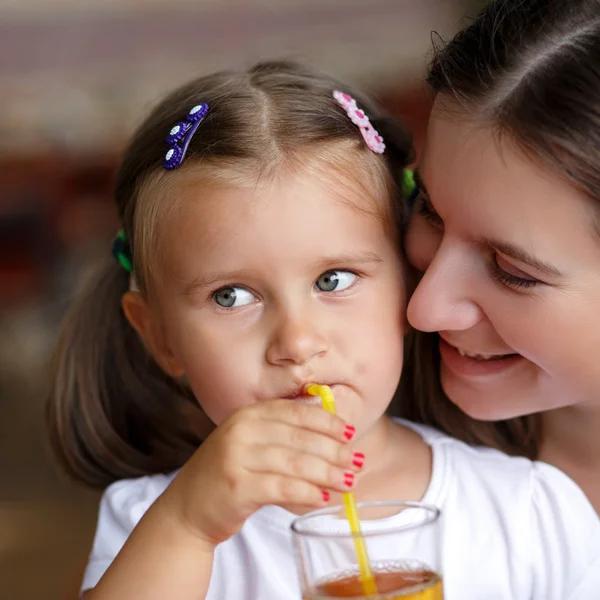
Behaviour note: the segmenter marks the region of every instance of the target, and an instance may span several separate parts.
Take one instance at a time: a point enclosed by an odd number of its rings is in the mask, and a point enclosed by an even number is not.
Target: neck
[[[561,469],[575,481],[587,495],[598,512],[600,509],[600,404],[583,403],[574,406],[548,411],[542,414],[542,440],[539,459],[554,465]]]
[[[353,490],[358,501],[395,500],[399,499],[417,501],[421,500],[427,489],[431,475],[432,458],[430,448],[417,433],[392,421],[384,416],[366,432],[352,443],[352,449],[365,453],[365,465],[357,478],[357,482]],[[331,493],[330,505],[342,504],[342,493]],[[290,506],[283,507],[297,514],[307,513],[306,507]]]
[[[541,460],[548,460],[547,457],[551,457],[585,468],[600,468],[600,405],[593,405],[587,403],[549,411],[542,414],[542,429],[543,433],[540,454]]]
[[[359,477],[355,491],[358,501],[405,499],[417,501],[421,499],[427,489],[431,475],[431,449],[416,432],[392,421],[386,417],[382,417],[365,435],[354,443],[356,449],[365,453],[366,458],[365,467]]]

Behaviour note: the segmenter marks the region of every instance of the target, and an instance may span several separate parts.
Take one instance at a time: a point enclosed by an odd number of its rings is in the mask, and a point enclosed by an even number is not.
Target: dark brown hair
[[[132,249],[135,277],[142,293],[147,293],[153,282],[152,254],[160,254],[160,240],[156,234],[162,211],[169,209],[175,200],[164,193],[170,181],[193,169],[203,169],[209,176],[227,171],[235,178],[242,172],[258,178],[284,162],[294,166],[294,159],[309,154],[327,157],[336,167],[335,148],[343,150],[337,156],[351,157],[354,172],[370,171],[381,179],[390,205],[386,210],[403,227],[404,210],[401,196],[403,169],[412,160],[412,141],[407,131],[368,98],[330,78],[291,62],[263,62],[244,72],[221,72],[194,80],[168,95],[139,127],[125,153],[117,175],[115,197],[119,217]],[[207,429],[206,419],[189,389],[163,373],[143,346],[121,310],[121,298],[129,288],[129,275],[108,255],[105,263],[76,302],[65,323],[56,349],[48,413],[53,448],[69,474],[86,484],[102,487],[117,479],[169,471],[181,466],[200,444]],[[171,127],[184,119],[189,109],[202,101],[209,105],[209,112],[191,141],[183,166],[175,171],[166,172],[161,165],[168,147],[165,138]],[[336,88],[352,94],[384,138],[387,148],[382,156],[369,151],[358,129],[331,95]]]
[[[497,0],[488,3],[478,17],[436,54],[429,68],[428,82],[441,104],[457,115],[492,128],[500,135],[507,135],[520,146],[526,156],[558,174],[575,188],[583,192],[594,202],[600,201],[600,3],[596,0]],[[540,439],[539,418],[534,415],[495,423],[476,422],[465,415],[444,396],[439,383],[439,357],[435,335],[418,333],[417,345],[420,355],[414,376],[421,379],[414,384],[423,391],[423,403],[405,407],[405,416],[442,428],[450,434],[467,441],[495,446],[513,454],[521,454],[534,458],[538,456]],[[429,364],[434,370],[425,373]],[[418,367],[426,369],[419,375]]]

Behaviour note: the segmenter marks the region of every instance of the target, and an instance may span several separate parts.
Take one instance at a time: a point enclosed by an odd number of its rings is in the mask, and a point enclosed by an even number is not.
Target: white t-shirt
[[[445,600],[592,600],[600,597],[600,519],[579,487],[558,469],[546,464],[508,456],[492,449],[468,446],[433,429],[401,421],[416,430],[432,448],[433,461],[431,481],[422,502],[441,507],[442,568]],[[299,600],[301,595],[290,528],[295,515],[277,506],[265,506],[249,518],[240,532],[217,547],[207,600]],[[107,489],[101,502],[97,532],[81,590],[94,588],[143,514],[171,482],[175,474],[119,481]],[[362,529],[377,528],[377,521],[365,521]]]

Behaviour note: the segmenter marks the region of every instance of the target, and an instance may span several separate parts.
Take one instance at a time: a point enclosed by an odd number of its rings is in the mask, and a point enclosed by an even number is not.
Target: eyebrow
[[[515,260],[528,265],[543,273],[554,276],[562,277],[562,273],[555,267],[538,259],[521,248],[511,244],[485,238],[478,238],[478,242],[486,245]]]
[[[488,246],[515,260],[528,265],[543,273],[554,276],[562,277],[562,273],[555,267],[538,259],[523,249],[512,244],[482,237],[476,239],[479,244]],[[416,183],[419,188],[424,195],[429,196],[418,167],[413,170],[413,176]]]
[[[312,268],[316,270],[322,269],[324,270],[333,268],[335,265],[338,268],[382,263],[382,260],[376,253],[368,251],[360,251],[322,257],[314,263]],[[233,283],[241,281],[245,279],[249,276],[250,270],[243,270],[223,271],[216,271],[204,274],[197,277],[191,282],[185,282],[184,294],[191,294],[202,288],[208,287],[218,282],[226,282]]]

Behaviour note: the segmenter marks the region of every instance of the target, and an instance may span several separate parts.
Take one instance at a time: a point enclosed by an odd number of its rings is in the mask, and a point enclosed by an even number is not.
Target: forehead
[[[178,207],[162,225],[163,233],[168,243],[164,245],[164,259],[168,261],[169,267],[178,265],[185,270],[190,266],[184,263],[201,261],[218,261],[224,269],[228,261],[265,264],[269,261],[285,259],[290,265],[307,257],[329,252],[347,250],[360,245],[376,247],[386,242],[384,223],[379,214],[373,210],[373,199],[365,195],[360,185],[353,185],[349,179],[343,186],[337,178],[283,175],[273,180],[253,186],[209,185],[189,179],[179,190],[181,200]]]
[[[596,229],[597,207],[586,197],[551,170],[529,158],[508,135],[501,135],[493,129],[445,111],[442,107],[435,107],[432,113],[419,170],[433,204],[445,223],[447,230],[461,232],[472,238],[485,237],[533,247],[539,252],[556,252],[556,248],[568,249],[573,244],[593,244],[596,250],[600,248]]]
[[[501,135],[491,127],[471,122],[465,118],[446,112],[442,109],[433,109],[427,133],[426,144],[420,166],[420,170],[424,176],[429,191],[444,189],[444,195],[451,198],[476,195],[483,198],[497,199],[502,198],[504,202],[513,195],[528,195],[532,203],[541,198],[546,199],[547,203],[566,194],[572,196],[574,192],[567,184],[554,174],[529,160],[508,135]]]
[[[491,127],[476,123],[436,107],[432,113],[428,129],[426,143],[419,168],[429,192],[436,199],[449,207],[468,207],[473,213],[494,205],[507,211],[514,210],[523,215],[551,212],[567,212],[590,221],[594,214],[592,203],[559,175],[527,156],[507,134],[501,134]]]

